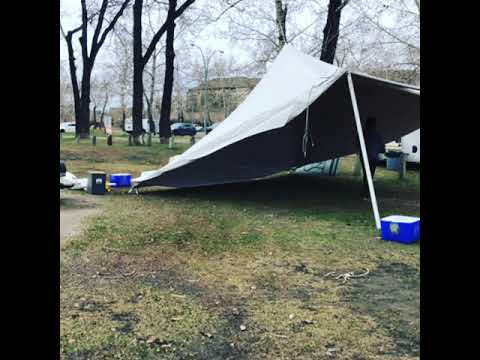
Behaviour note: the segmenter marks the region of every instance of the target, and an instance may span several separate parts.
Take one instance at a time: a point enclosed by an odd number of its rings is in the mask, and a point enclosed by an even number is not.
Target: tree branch
[[[167,27],[168,26],[165,22],[154,36],[151,41],[144,56],[143,57],[143,66],[145,66],[148,62],[155,49],[156,45],[160,39],[166,31]]]
[[[65,32],[60,22],[60,29],[63,37],[67,42],[67,37],[71,36],[69,37],[71,38],[73,34],[83,29],[81,25],[78,27],[72,30],[69,30],[65,35]]]
[[[143,67],[147,64],[158,42],[165,32],[166,32],[169,19],[167,19],[154,36],[151,41],[143,58]],[[187,0],[175,11],[174,16],[174,20],[182,15],[185,10],[197,0]]]
[[[145,99],[147,103],[147,106],[150,107],[150,102],[147,95],[146,91],[144,89],[143,94]]]
[[[197,0],[186,0],[185,3],[184,3],[176,10],[175,15],[175,19],[181,16],[186,9],[196,1]]]
[[[381,31],[382,31],[394,39],[408,47],[415,49],[419,51],[420,51],[420,48],[399,37],[389,30],[382,26],[376,21],[366,14],[366,12],[361,9],[357,7],[357,11],[358,10],[362,13],[363,17],[376,27]]]
[[[119,19],[130,2],[130,0],[125,0],[117,13],[104,31],[100,39],[99,44],[100,48],[102,46],[109,32],[112,31],[115,25]]]
[[[237,5],[244,0],[238,0],[232,4],[221,12],[213,21],[215,22],[219,20],[226,12],[233,8]]]
[[[75,115],[76,121],[78,116],[78,106],[80,99],[80,91],[78,86],[78,82],[76,74],[76,68],[72,40],[73,33],[79,30],[79,27],[74,31],[70,31],[66,34],[65,39],[67,45],[69,58],[69,62],[70,74],[72,85],[72,90],[74,98],[75,111]],[[65,35],[62,27],[61,29],[63,34]]]
[[[349,0],[344,0],[340,6],[335,10],[338,12],[339,12],[351,1]]]
[[[82,51],[82,57],[84,65],[85,66],[88,60],[88,48],[87,35],[88,35],[87,31],[88,17],[87,13],[86,2],[85,0],[81,0],[82,14],[82,23],[81,27],[82,31],[82,35],[80,38],[81,47]]]
[[[108,0],[103,0],[102,3],[99,13],[99,16],[97,22],[96,28],[95,28],[93,37],[92,42],[92,50],[97,47],[97,43],[99,35],[100,35],[101,29],[103,25],[104,18],[108,3]]]
[[[276,47],[278,46],[277,42],[268,35],[259,31],[256,29],[243,24],[238,23],[232,20],[232,24],[233,23],[239,27],[242,28],[242,27],[249,31],[257,34],[261,36],[264,40],[268,40],[270,42]],[[240,33],[240,35],[247,36],[250,34],[244,34]]]

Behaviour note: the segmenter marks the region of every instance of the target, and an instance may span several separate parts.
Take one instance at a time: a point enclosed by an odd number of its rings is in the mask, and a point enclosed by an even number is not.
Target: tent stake
[[[360,144],[362,157],[366,175],[374,216],[377,229],[380,229],[380,218],[377,203],[375,192],[371,175],[370,165],[368,159],[364,137],[363,130],[361,124],[358,107],[355,94],[351,73],[349,71],[348,76],[348,84],[352,103],[358,136]]]

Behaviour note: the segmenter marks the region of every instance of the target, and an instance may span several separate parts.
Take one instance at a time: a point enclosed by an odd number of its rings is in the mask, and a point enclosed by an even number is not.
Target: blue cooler
[[[125,173],[121,174],[111,174],[110,177],[110,183],[115,183],[115,187],[130,187],[131,185],[131,174]]]
[[[381,219],[381,229],[382,239],[392,241],[408,244],[418,241],[420,238],[420,218],[416,217],[403,216],[399,215],[392,215]]]
[[[386,160],[386,166],[387,170],[392,170],[397,171],[399,170],[401,166],[401,162],[403,154],[401,152],[397,151],[390,151],[385,154]]]

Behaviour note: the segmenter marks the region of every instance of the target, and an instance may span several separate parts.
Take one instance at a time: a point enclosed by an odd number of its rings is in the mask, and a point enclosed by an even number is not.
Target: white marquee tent
[[[158,170],[144,172],[134,180],[134,187],[153,186],[178,187],[192,187],[253,180],[304,165],[356,153],[356,139],[360,140],[363,158],[366,154],[361,123],[369,116],[376,117],[378,130],[387,143],[420,128],[420,89],[409,85],[383,80],[330,65],[298,51],[290,45],[285,45],[262,79],[241,105],[211,132],[182,154],[171,158],[168,164]],[[367,159],[365,159],[369,184],[377,227],[379,227],[379,219],[374,190]]]

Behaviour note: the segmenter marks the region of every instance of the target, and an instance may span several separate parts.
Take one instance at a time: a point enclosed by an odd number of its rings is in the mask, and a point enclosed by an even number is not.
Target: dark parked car
[[[193,124],[187,123],[175,123],[171,125],[171,131],[173,135],[178,136],[195,136],[197,131],[196,130]]]
[[[213,130],[218,124],[219,123],[215,123],[211,125],[206,128],[206,132],[207,134]]]

